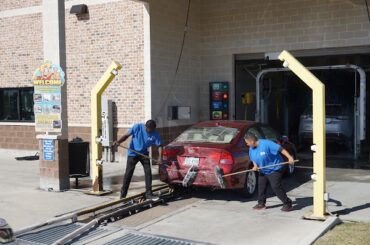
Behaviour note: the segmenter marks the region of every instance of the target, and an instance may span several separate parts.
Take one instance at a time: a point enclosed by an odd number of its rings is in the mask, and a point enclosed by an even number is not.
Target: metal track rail
[[[20,235],[34,230],[42,228],[42,227],[58,223],[69,220],[76,222],[79,217],[86,214],[93,213],[109,208],[111,208],[117,205],[126,205],[132,203],[136,200],[141,200],[145,199],[145,193],[141,193],[136,195],[121,199],[113,201],[107,202],[103,204],[91,207],[75,212],[69,212],[53,218],[44,222],[39,223],[19,229],[14,232],[15,236],[19,236]],[[161,194],[161,190],[162,191],[166,189],[170,190],[169,185],[164,185],[157,188],[153,189],[153,192]]]
[[[173,193],[172,189],[168,188],[168,190],[164,193],[160,193],[159,200],[155,201],[142,199],[142,197],[139,197],[130,201],[131,202],[125,204],[120,207],[114,208],[116,209],[106,211],[97,215],[97,217],[78,229],[55,242],[53,245],[63,245],[79,237],[91,229],[103,223],[114,222],[120,219],[125,216],[132,215],[133,213],[137,213],[145,209],[152,208],[157,204],[165,202],[173,197]]]

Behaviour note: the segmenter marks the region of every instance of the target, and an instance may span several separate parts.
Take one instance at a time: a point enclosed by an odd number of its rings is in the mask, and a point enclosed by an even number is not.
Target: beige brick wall
[[[0,87],[17,87],[32,86],[31,80],[33,73],[43,60],[42,26],[42,21],[41,14],[32,14],[32,15],[3,18],[0,19],[0,28],[1,32],[0,39],[0,45],[1,49],[0,56]]]
[[[13,9],[24,8],[34,6],[38,6],[42,4],[42,0],[1,0],[0,5],[0,11],[8,10]]]
[[[190,12],[188,31],[186,39],[182,58],[179,69],[177,78],[175,80],[175,75],[176,65],[180,52],[187,9],[187,0],[155,0],[150,2],[151,33],[152,77],[152,113],[154,118],[159,122],[159,126],[163,127],[183,125],[187,125],[199,120],[199,86],[201,66],[200,53],[200,9],[199,1],[192,1]],[[192,112],[192,119],[180,121],[167,121],[167,110],[168,106],[191,106]]]
[[[367,15],[364,1],[300,0],[259,1],[243,0],[231,0],[225,1],[201,0],[201,29],[202,37],[201,41],[202,59],[202,94],[201,98],[202,112],[202,119],[208,119],[208,82],[214,80],[225,80],[233,82],[234,77],[233,55],[264,52],[280,51],[284,49],[293,50],[344,47],[370,44],[370,25]]]
[[[188,33],[177,79],[173,79],[180,50],[188,0],[150,0],[152,73],[152,111],[160,126],[166,127],[185,125],[201,120],[208,120],[208,82],[216,80],[225,80],[233,83],[234,75],[233,54],[243,54],[278,51],[285,49],[293,50],[344,47],[370,44],[370,24],[362,1],[306,0],[259,1],[243,0],[192,0]],[[89,6],[89,15],[79,20],[66,9],[66,34],[69,124],[88,124],[90,116],[90,91],[113,59],[120,61],[124,67],[117,78],[113,81],[106,94],[117,103],[118,124],[129,124],[144,121],[144,111],[143,12],[144,8],[141,2],[125,0]],[[0,53],[0,87],[29,86],[33,71],[43,61],[41,13],[0,19],[0,47],[4,47]],[[167,122],[167,107],[171,105],[192,106],[192,120]],[[6,1],[1,1],[0,10],[38,5],[41,1]],[[86,139],[90,130],[71,127],[71,136],[82,134]],[[0,130],[19,132],[33,127],[15,128],[1,126]],[[14,147],[3,140],[0,146]]]
[[[36,138],[36,134],[33,126],[20,126],[4,125],[0,125],[0,148],[7,149],[18,149],[37,150],[38,148],[38,142]]]
[[[116,102],[117,107],[118,124],[130,124],[144,120],[144,66],[143,61],[144,57],[143,48],[144,43],[143,34],[143,12],[144,8],[142,4],[134,1],[122,0],[124,1],[114,2],[89,6],[89,16],[85,16],[79,21],[75,15],[69,14],[69,10],[66,11],[66,38],[67,60],[68,108],[69,124],[85,124],[90,122],[90,91],[100,78],[113,60],[119,61],[123,66],[117,77],[108,88],[105,94]]]

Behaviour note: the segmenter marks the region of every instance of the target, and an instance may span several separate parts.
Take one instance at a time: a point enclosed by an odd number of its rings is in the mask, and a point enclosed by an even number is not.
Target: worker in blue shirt
[[[149,155],[148,148],[154,145],[158,147],[159,151],[159,158],[158,162],[160,162],[162,149],[162,143],[159,134],[156,129],[156,124],[154,120],[149,120],[144,124],[136,124],[129,130],[127,134],[123,135],[120,139],[114,142],[114,146],[117,146],[128,139],[131,135],[132,139],[129,148],[134,151],[129,150],[127,156],[127,160],[126,171],[124,177],[120,198],[125,198],[127,195],[129,187],[135,168],[136,164],[140,161],[143,166],[145,175],[146,195],[146,199],[154,200],[158,200],[158,198],[152,194],[152,174],[150,161],[149,159],[134,152],[135,151],[147,156]]]
[[[249,148],[249,157],[253,164],[253,168],[255,171],[259,171],[258,186],[258,204],[253,208],[256,210],[261,210],[266,208],[266,195],[268,184],[269,184],[276,195],[283,203],[282,211],[288,212],[292,210],[292,201],[288,197],[282,185],[282,178],[283,166],[281,165],[268,168],[260,169],[259,168],[278,164],[284,161],[281,155],[284,155],[288,160],[289,164],[294,164],[294,158],[290,155],[288,151],[284,149],[279,145],[269,140],[258,139],[255,135],[251,133],[247,133],[245,136],[245,141]]]

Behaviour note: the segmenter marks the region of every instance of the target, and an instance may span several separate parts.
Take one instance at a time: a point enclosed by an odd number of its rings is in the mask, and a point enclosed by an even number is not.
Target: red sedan
[[[182,133],[179,137],[163,149],[162,162],[159,168],[160,180],[171,185],[182,185],[185,177],[191,170],[195,175],[190,185],[215,188],[221,188],[215,174],[215,169],[217,165],[222,169],[224,174],[226,174],[253,168],[249,159],[248,150],[243,137],[247,132],[253,132],[258,138],[265,139],[269,139],[279,143],[295,157],[295,148],[293,144],[288,141],[286,137],[281,137],[277,132],[267,125],[262,124],[250,121],[210,121],[196,124]],[[224,178],[226,189],[233,189],[240,190],[241,194],[246,197],[251,196],[255,193],[257,185],[257,176],[255,172],[248,172],[250,173],[231,176]],[[293,166],[287,167],[287,171],[291,174],[294,170]]]

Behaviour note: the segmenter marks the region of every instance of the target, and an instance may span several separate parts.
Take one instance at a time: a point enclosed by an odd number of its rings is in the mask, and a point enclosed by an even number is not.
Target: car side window
[[[261,129],[266,139],[271,140],[277,142],[279,140],[279,136],[276,132],[276,131],[271,128],[266,126],[262,126]]]

